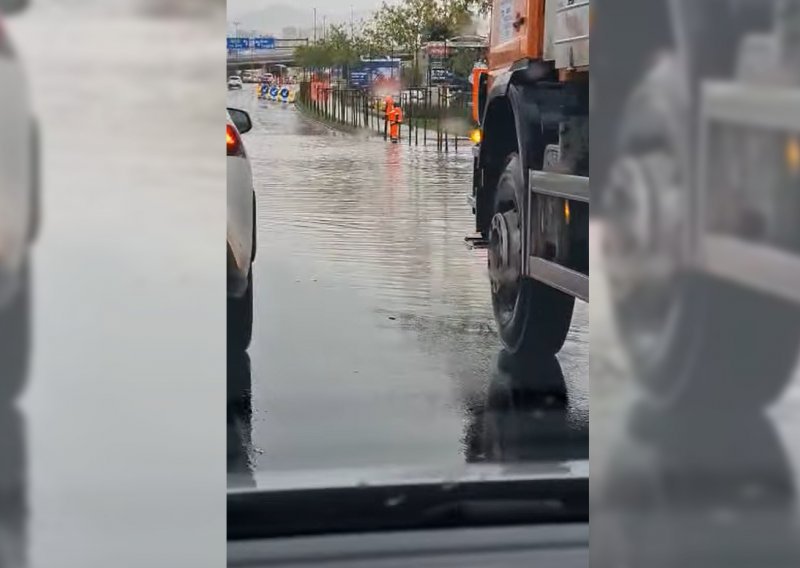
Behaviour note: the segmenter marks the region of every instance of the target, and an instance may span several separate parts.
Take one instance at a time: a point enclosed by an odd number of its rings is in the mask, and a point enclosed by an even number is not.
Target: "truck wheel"
[[[16,295],[0,308],[0,403],[8,403],[15,400],[21,392],[27,376],[29,360],[30,336],[30,307],[28,270],[26,266],[21,277],[20,287]]]
[[[560,350],[565,340],[570,326],[574,304],[574,298],[537,281],[522,276],[523,256],[522,242],[528,228],[524,226],[524,206],[527,190],[526,179],[527,175],[518,154],[514,152],[507,157],[505,167],[497,183],[492,219],[490,224],[487,260],[491,285],[492,304],[499,335],[507,350],[512,354],[520,353],[552,356]]]
[[[765,294],[704,275],[690,265],[691,252],[699,246],[700,237],[693,212],[697,188],[693,190],[687,153],[690,115],[683,70],[676,58],[664,57],[631,96],[623,118],[617,154],[603,197],[605,260],[617,330],[630,357],[635,377],[653,402],[666,406],[708,405],[724,396],[727,406],[761,407],[773,401],[781,392],[795,366],[800,335],[800,320],[796,307]]]
[[[227,330],[228,350],[247,350],[251,341],[252,333],[253,311],[253,286],[252,265],[251,267],[247,287],[245,293],[239,298],[233,298],[229,297],[227,301]]]

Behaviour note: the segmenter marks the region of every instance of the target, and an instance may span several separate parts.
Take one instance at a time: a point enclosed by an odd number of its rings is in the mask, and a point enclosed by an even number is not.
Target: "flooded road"
[[[251,482],[251,471],[264,472],[393,466],[447,467],[468,461],[515,459],[550,452],[555,459],[576,451],[588,457],[588,306],[577,304],[572,329],[558,362],[517,362],[502,352],[495,332],[483,251],[468,250],[463,241],[475,223],[464,197],[471,186],[471,154],[468,147],[445,155],[434,148],[386,144],[383,140],[341,133],[312,121],[292,107],[256,100],[253,85],[242,90],[229,93],[228,104],[251,112],[255,128],[243,137],[252,163],[257,202],[258,252],[254,270],[254,334],[248,358],[235,356],[228,377],[234,391],[252,389],[236,427],[244,452],[229,458],[242,483]],[[520,416],[500,420],[518,446],[503,457],[493,441],[487,451],[486,430],[497,431],[485,411],[499,388],[519,403]],[[515,381],[531,387],[563,373],[567,387],[565,396],[532,401],[519,395]],[[542,429],[524,434],[529,410],[548,424],[549,438],[543,442]]]

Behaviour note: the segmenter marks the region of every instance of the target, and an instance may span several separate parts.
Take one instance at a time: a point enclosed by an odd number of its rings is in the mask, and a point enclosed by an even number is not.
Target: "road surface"
[[[252,398],[232,428],[231,483],[249,483],[259,472],[326,470],[389,466],[446,467],[467,462],[588,455],[588,305],[578,303],[568,341],[557,361],[518,361],[502,352],[494,329],[484,251],[468,250],[463,239],[474,223],[465,196],[471,186],[471,155],[468,147],[445,155],[429,148],[387,144],[381,139],[341,133],[304,117],[295,107],[255,99],[255,87],[229,93],[229,105],[250,111],[255,128],[243,138],[252,163],[257,202],[258,254],[254,270],[254,336],[249,352],[250,374],[245,356],[230,362],[229,387]],[[568,390],[562,398],[518,402],[519,414],[499,416],[503,441],[498,448],[496,413],[487,418],[487,399],[523,383],[525,389],[551,381],[562,371]],[[543,410],[549,433],[543,436],[530,416]],[[236,455],[237,436],[243,448]]]

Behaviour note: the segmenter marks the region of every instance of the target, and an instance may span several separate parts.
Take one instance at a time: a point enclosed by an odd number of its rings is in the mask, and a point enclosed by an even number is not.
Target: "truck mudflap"
[[[524,247],[526,259],[524,272],[529,277],[584,301],[589,302],[589,275],[574,266],[576,258],[588,257],[588,211],[590,199],[589,177],[529,170],[529,191],[532,198],[528,200],[529,237]],[[576,254],[575,247],[586,247],[582,254]]]
[[[477,200],[477,195],[480,188],[480,171],[479,167],[480,149],[480,145],[477,144],[472,147],[473,165],[473,180],[472,191],[467,197],[467,202],[471,207],[474,216],[476,214]]]
[[[472,248],[484,248],[487,244],[483,234],[481,234],[478,224],[478,201],[477,197],[482,185],[482,172],[479,167],[480,153],[480,144],[476,144],[472,147],[473,165],[472,187],[470,193],[466,196],[466,200],[470,207],[476,222],[475,233],[465,236],[465,240]]]

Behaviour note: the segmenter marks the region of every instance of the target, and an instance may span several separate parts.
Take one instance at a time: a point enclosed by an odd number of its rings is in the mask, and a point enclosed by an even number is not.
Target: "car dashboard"
[[[586,568],[589,564],[589,523],[538,525],[486,528],[446,529],[403,531],[236,541],[228,543],[228,567],[293,567],[338,568],[343,567],[398,568],[434,566],[438,567],[485,568],[496,566],[535,568]]]

